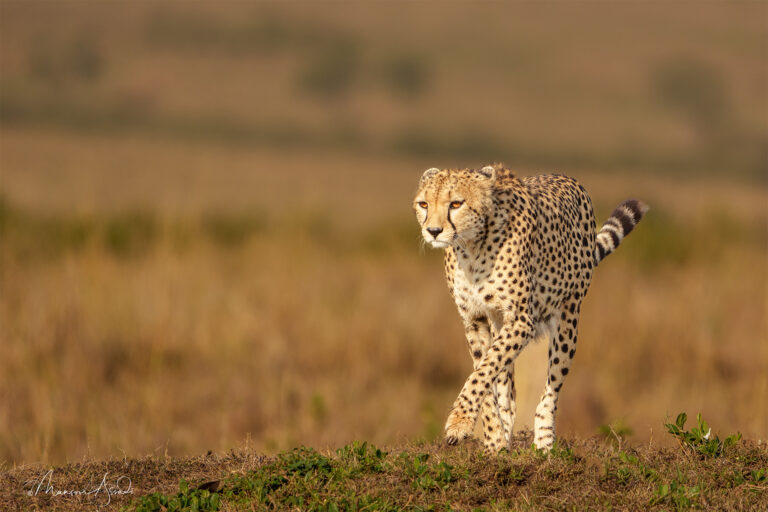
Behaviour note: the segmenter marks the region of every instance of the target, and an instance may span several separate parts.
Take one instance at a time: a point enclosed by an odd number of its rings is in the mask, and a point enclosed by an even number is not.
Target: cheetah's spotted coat
[[[449,170],[429,169],[422,176],[413,206],[425,241],[434,247],[445,249],[445,270],[447,282],[464,324],[474,368],[454,403],[445,427],[447,443],[452,444],[471,435],[478,417],[482,417],[485,448],[492,452],[509,447],[515,415],[514,359],[535,338],[547,338],[549,345],[549,370],[544,392],[536,410],[533,441],[538,448],[550,448],[555,440],[554,417],[559,393],[574,356],[580,307],[597,264],[614,250],[647,211],[647,206],[638,200],[627,200],[619,206],[597,233],[592,204],[585,189],[571,177],[548,175],[519,178],[499,164],[478,169]]]

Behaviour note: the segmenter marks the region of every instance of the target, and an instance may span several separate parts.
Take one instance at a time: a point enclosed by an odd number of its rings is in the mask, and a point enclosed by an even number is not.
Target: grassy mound
[[[765,444],[741,439],[739,434],[720,440],[701,419],[689,432],[684,414],[666,427],[679,441],[680,447],[625,446],[622,437],[560,440],[549,454],[531,447],[531,433],[517,436],[512,450],[496,456],[485,455],[474,440],[451,449],[440,443],[417,444],[384,451],[364,442],[356,442],[327,454],[303,446],[270,458],[247,453],[213,454],[191,459],[149,459],[73,464],[47,472],[38,468],[17,468],[0,477],[0,498],[5,503],[16,503],[21,510],[77,510],[94,505],[133,512],[245,510],[302,510],[325,511],[352,510],[575,510],[600,509],[659,510],[709,509],[726,510],[768,510],[768,448]]]

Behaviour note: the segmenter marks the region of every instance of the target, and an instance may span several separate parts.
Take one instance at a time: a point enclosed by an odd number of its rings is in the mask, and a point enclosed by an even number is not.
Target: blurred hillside
[[[158,139],[315,153],[321,150],[357,153],[372,158],[394,155],[455,164],[499,159],[517,167],[624,170],[699,175],[712,173],[766,180],[766,121],[765,6],[759,3],[709,4],[692,9],[682,5],[562,6],[445,4],[346,5],[332,9],[326,4],[228,3],[224,6],[111,3],[86,2],[64,4],[13,2],[2,3],[2,123],[5,128],[42,127],[85,134],[144,135]]]
[[[592,194],[600,221],[627,196],[649,201],[653,211],[597,275],[584,309],[580,349],[559,406],[562,433],[593,434],[601,424],[624,422],[643,441],[653,435],[663,414],[699,410],[714,424],[764,440],[768,434],[768,268],[768,134],[767,7],[762,3],[650,4],[415,4],[237,3],[22,2],[3,0],[0,4],[0,345],[0,461],[70,461],[83,456],[223,450],[245,442],[272,451],[297,444],[338,445],[357,437],[383,444],[402,438],[438,436],[448,408],[471,366],[457,317],[444,286],[439,252],[422,252],[409,204],[420,172],[430,166],[476,166],[500,159],[523,174],[558,171],[578,177]],[[518,364],[521,424],[529,423],[540,389],[544,346],[531,347]]]

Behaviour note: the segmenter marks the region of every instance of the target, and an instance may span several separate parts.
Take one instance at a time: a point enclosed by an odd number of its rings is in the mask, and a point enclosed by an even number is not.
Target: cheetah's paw
[[[535,444],[536,449],[541,450],[548,451],[552,449],[554,444],[554,437],[550,435],[543,437],[536,437],[534,441],[534,446]]]
[[[445,428],[445,437],[447,445],[456,445],[458,442],[471,436],[474,427],[474,423],[473,419],[465,414],[453,410],[449,416]]]

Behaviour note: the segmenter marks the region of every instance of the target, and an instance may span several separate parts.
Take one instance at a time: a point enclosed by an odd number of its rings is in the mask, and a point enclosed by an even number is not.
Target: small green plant
[[[449,484],[459,479],[453,474],[454,468],[453,466],[444,462],[439,462],[433,469],[436,475],[435,479],[437,483],[440,487],[445,487]]]
[[[634,473],[630,468],[626,467],[619,467],[616,471],[616,478],[619,484],[624,485],[628,484],[632,480]]]
[[[229,500],[248,499],[252,500],[258,503],[262,503],[266,502],[271,494],[288,484],[288,479],[281,475],[275,473],[275,467],[268,466],[252,472],[245,475],[233,477],[224,482],[228,485],[223,492],[223,496]]]
[[[305,476],[310,473],[314,472],[320,475],[328,475],[332,470],[332,465],[330,460],[313,449],[305,447],[301,447],[279,456],[288,472],[292,474],[297,474],[300,476]]]
[[[386,470],[386,466],[383,462],[387,455],[387,453],[366,442],[355,441],[351,444],[343,447],[337,450],[337,454],[343,467],[348,467],[347,472],[350,477],[362,472],[382,472]]]
[[[568,462],[574,462],[575,458],[573,451],[570,447],[561,443],[558,439],[553,445],[549,453],[551,457],[558,458],[562,459]]]
[[[412,460],[407,455],[402,458],[405,465],[405,474],[413,479],[412,487],[425,489],[429,489],[436,485],[429,473],[429,466],[426,461],[430,458],[428,453],[417,454]]]
[[[500,457],[497,461],[497,467],[495,475],[496,480],[500,485],[505,486],[513,483],[518,484],[525,480],[524,473],[524,466],[513,465],[513,459],[505,457]]]
[[[190,489],[187,480],[181,480],[179,487],[179,492],[173,496],[167,496],[157,492],[146,496],[141,497],[136,505],[135,512],[209,512],[218,511],[220,507],[220,495],[217,493],[199,489]]]
[[[619,454],[619,458],[622,462],[633,465],[639,465],[639,458],[636,456],[629,454],[625,452],[620,452]]]
[[[734,488],[746,484],[758,486],[768,482],[768,469],[763,468],[761,469],[748,470],[744,469],[733,469],[728,472],[723,472],[719,474],[720,478],[726,481],[729,487]]]
[[[639,457],[622,451],[619,454],[619,460],[626,465],[619,468],[616,473],[617,479],[622,484],[630,482],[631,477],[638,476],[645,480],[654,482],[660,480],[660,474],[655,470],[640,462]]]
[[[651,500],[650,505],[663,504],[669,504],[674,506],[675,510],[683,510],[697,506],[699,497],[702,491],[701,486],[697,485],[693,486],[688,486],[683,484],[677,480],[672,480],[669,484],[660,484],[656,489],[654,498]]]
[[[762,483],[768,481],[768,469],[765,468],[757,470],[751,470],[750,475],[752,480],[755,484]]]
[[[551,458],[558,458],[563,459],[569,462],[573,462],[575,458],[573,450],[566,445],[562,444],[558,441],[557,440],[549,450],[545,448],[541,449],[535,446],[535,444],[531,444],[529,450],[537,459],[542,461]]]
[[[411,459],[406,453],[400,455],[401,462],[405,475],[412,479],[412,487],[416,489],[430,490],[435,489],[444,489],[451,483],[459,479],[459,476],[455,474],[455,468],[451,465],[444,462],[440,462],[432,465],[428,464],[429,454],[424,453],[418,454]]]
[[[692,450],[705,456],[714,457],[720,457],[722,453],[741,439],[741,433],[733,434],[722,440],[716,435],[712,435],[711,429],[708,425],[702,418],[701,414],[697,414],[697,420],[698,426],[693,428],[689,431],[684,430],[684,426],[687,420],[687,414],[683,412],[678,415],[674,423],[664,423],[670,434],[676,437],[682,446]]]

